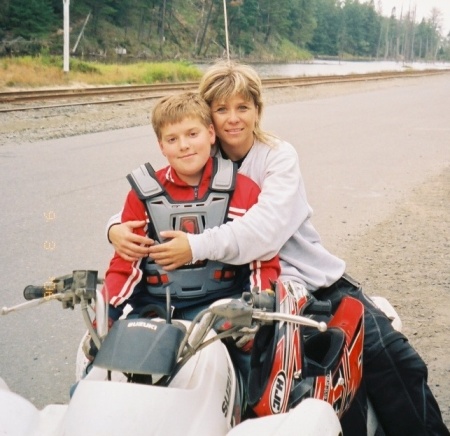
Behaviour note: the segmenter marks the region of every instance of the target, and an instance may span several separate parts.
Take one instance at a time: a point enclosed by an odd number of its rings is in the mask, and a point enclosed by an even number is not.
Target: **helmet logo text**
[[[283,371],[280,371],[277,375],[273,383],[272,388],[270,394],[270,407],[273,414],[277,414],[281,412],[284,401],[286,388],[286,377]]]

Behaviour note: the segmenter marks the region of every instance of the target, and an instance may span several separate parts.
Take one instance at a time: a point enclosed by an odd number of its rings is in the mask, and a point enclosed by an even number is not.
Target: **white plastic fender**
[[[18,395],[10,391],[4,380],[0,379],[0,434],[10,436],[28,436],[33,433],[33,429],[37,427],[39,416],[38,410],[32,403]]]
[[[68,405],[50,405],[39,411],[32,403],[9,390],[6,384],[0,378],[0,436],[123,436],[129,434],[135,436],[177,436],[181,435],[194,436],[225,435],[231,427],[236,385],[236,377],[233,366],[225,347],[221,342],[215,342],[192,357],[174,378],[169,387],[151,386],[140,384],[111,381],[104,381],[106,371],[96,368],[80,381]],[[95,373],[103,374],[103,380],[96,379]]]
[[[169,387],[149,386],[141,384],[94,380],[95,369],[80,381],[69,404],[60,435],[69,436],[122,436],[126,435],[141,436],[177,436],[181,435],[200,436],[225,435],[231,427],[231,417],[236,381],[233,366],[224,345],[220,342],[216,342],[202,350],[190,359],[173,380]]]
[[[29,401],[15,393],[11,392],[5,382],[0,377],[0,436],[51,436],[59,434],[57,430],[64,416],[67,406],[63,405],[52,405],[45,407],[41,412]]]
[[[394,308],[391,304],[386,298],[378,296],[371,296],[370,298],[379,309],[383,311],[390,320],[394,329],[400,332],[402,331],[402,323],[400,318],[398,314]]]
[[[227,436],[290,436],[294,435],[299,436],[342,436],[342,429],[336,414],[330,404],[322,400],[307,398],[289,412],[257,418],[247,420],[235,427],[227,433]]]

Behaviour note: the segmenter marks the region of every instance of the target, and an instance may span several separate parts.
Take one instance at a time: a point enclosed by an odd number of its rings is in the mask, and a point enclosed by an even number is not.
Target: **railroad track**
[[[0,112],[24,111],[57,107],[85,105],[122,103],[134,101],[159,98],[169,93],[191,90],[196,90],[198,82],[188,82],[142,85],[107,86],[87,88],[47,89],[0,92]],[[409,70],[398,72],[382,72],[363,74],[335,75],[323,76],[304,76],[292,78],[267,78],[262,80],[264,88],[299,87],[335,83],[353,82],[411,77],[446,73],[450,70]],[[50,103],[57,99],[58,103]],[[29,102],[38,103],[30,105]]]

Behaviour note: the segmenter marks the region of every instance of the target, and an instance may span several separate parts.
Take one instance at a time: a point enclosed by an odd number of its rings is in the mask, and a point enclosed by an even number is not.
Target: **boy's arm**
[[[250,273],[250,288],[257,287],[261,290],[271,289],[271,282],[275,282],[279,277],[281,270],[278,256],[275,257],[267,261],[260,261],[256,260],[249,263]]]
[[[142,277],[142,271],[140,267],[141,259],[130,261],[124,259],[116,252],[111,261],[108,269],[105,275],[105,280],[102,292],[105,298],[114,309],[126,302],[132,294],[136,286],[140,281]],[[138,198],[134,191],[130,191],[126,200],[121,219],[125,222],[130,220],[142,222],[144,226],[132,228],[133,233],[140,236],[145,236],[146,232],[146,228],[145,224],[147,219],[145,209],[143,204]],[[122,311],[116,311],[112,308],[112,312],[117,320]]]

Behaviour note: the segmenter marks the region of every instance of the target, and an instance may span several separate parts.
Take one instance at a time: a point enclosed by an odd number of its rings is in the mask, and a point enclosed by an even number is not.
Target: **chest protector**
[[[179,230],[195,234],[202,233],[205,229],[222,225],[226,220],[231,196],[234,190],[236,175],[236,167],[232,161],[221,159],[213,159],[213,173],[208,191],[202,199],[185,202],[176,201],[171,198],[157,179],[154,171],[149,163],[142,165],[126,177],[138,196],[145,204],[149,220],[148,236],[158,242],[165,242],[160,240],[160,232],[164,230]],[[169,285],[171,297],[175,299],[186,299],[195,298],[203,300],[211,294],[219,293],[216,298],[226,297],[237,292],[242,292],[248,280],[248,267],[229,265],[221,262],[208,260],[186,265],[170,272],[164,270],[150,258],[146,258],[143,265],[148,291],[151,295],[162,297],[166,295],[166,289]]]

